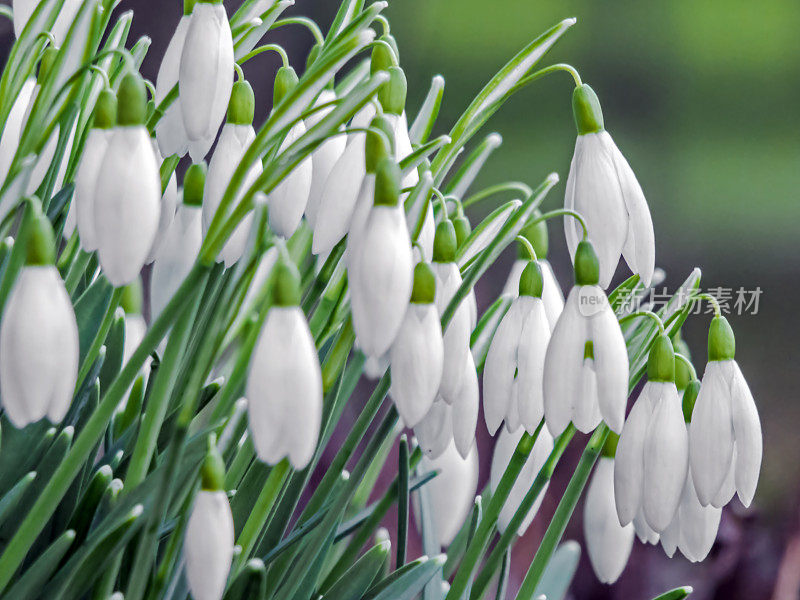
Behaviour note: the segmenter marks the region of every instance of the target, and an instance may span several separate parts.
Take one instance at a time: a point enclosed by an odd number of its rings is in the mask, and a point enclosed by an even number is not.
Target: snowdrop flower
[[[178,82],[181,59],[187,32],[191,21],[191,13],[195,4],[195,0],[184,0],[184,11],[164,54],[159,69],[156,81],[154,102],[157,106],[161,104],[172,89]],[[175,99],[166,109],[157,124],[155,132],[160,151],[163,156],[170,156],[174,154],[183,156],[188,152],[189,142],[183,121],[181,100]]]
[[[399,169],[392,159],[387,157],[380,162],[376,172],[374,202],[364,227],[363,233],[352,252],[348,254],[348,266],[353,322],[358,346],[369,356],[380,356],[388,350],[399,331],[412,290],[413,266],[411,245],[402,208],[399,204]]]
[[[524,498],[554,447],[554,440],[546,428],[542,427],[530,453],[518,476],[502,509],[498,518],[498,528],[501,533],[507,529],[514,515],[521,505]],[[524,433],[523,429],[519,428],[515,432],[509,433],[506,429],[502,429],[495,445],[490,472],[490,482],[492,493],[495,492],[504,473]],[[537,512],[549,486],[549,482],[544,485],[527,515],[518,528],[517,535],[523,536]]]
[[[621,434],[616,453],[615,468],[615,496],[620,524],[625,525],[633,521],[640,509],[649,527],[657,533],[663,532],[674,518],[686,479],[689,450],[680,399],[674,383],[675,359],[671,341],[666,335],[660,334],[654,342],[648,360],[648,380],[632,409]]]
[[[504,420],[508,431],[514,432],[522,423],[531,435],[542,420],[544,411],[542,382],[545,356],[550,337],[550,331],[542,298],[543,276],[537,261],[530,260],[520,276],[519,294],[498,326],[488,350],[484,370],[483,384],[484,396],[484,413],[488,431],[493,435]]]
[[[233,87],[226,122],[223,127],[208,169],[203,207],[203,234],[205,235],[219,207],[231,177],[255,137],[255,133],[252,125],[254,113],[254,96],[250,84],[245,81],[237,81]],[[251,211],[236,228],[226,242],[218,256],[229,267],[238,261],[244,253],[253,219]],[[228,209],[227,216],[252,184],[262,172],[261,160],[256,160],[249,170],[239,191]]]
[[[463,457],[467,456],[474,443],[479,410],[480,399],[478,377],[473,357],[471,352],[466,352],[465,363],[462,372],[461,383],[451,407],[452,429],[453,440],[458,451]]]
[[[273,465],[286,456],[296,470],[304,469],[312,459],[319,435],[322,415],[322,377],[316,348],[304,315],[299,306],[300,297],[299,276],[294,269],[281,260],[274,267],[273,303],[268,312],[253,353],[246,388],[250,430],[259,459]]]
[[[232,561],[234,548],[234,526],[232,513],[224,487],[225,468],[223,460],[213,439],[202,468],[202,486],[197,495],[187,524],[183,552],[185,561],[186,577],[191,595],[195,600],[220,600],[224,593]]]
[[[18,149],[20,139],[26,120],[26,114],[31,102],[36,85],[36,79],[32,77],[24,82],[11,107],[0,137],[0,177],[4,182],[7,177],[14,157]]]
[[[427,456],[432,459],[439,457],[453,440],[453,426],[452,407],[445,402],[438,396],[427,413],[417,424],[414,428],[414,433],[420,447]]]
[[[177,179],[174,169],[169,175],[166,186],[162,186],[162,190],[158,229],[152,246],[146,260],[146,264],[150,264],[155,260],[156,256],[175,217],[178,204],[178,198]],[[167,163],[164,163],[157,143],[155,139],[151,137],[151,142],[156,162],[159,167],[160,181],[163,181],[164,172],[168,167]]]
[[[125,314],[125,334],[122,365],[127,363],[143,339],[148,327],[142,314],[143,297],[141,279],[137,277],[133,282],[125,286],[120,301],[120,305]],[[151,359],[149,356],[143,364],[142,371],[146,376],[150,371]]]
[[[312,182],[313,171],[312,158],[308,157],[299,163],[269,194],[269,220],[270,226],[276,234],[287,239],[295,232],[300,223],[307,204]],[[284,66],[278,69],[275,80],[273,106],[278,106],[281,101],[298,83],[298,78],[293,68],[288,66]],[[300,119],[289,131],[279,148],[278,153],[283,152],[307,131],[304,122]]]
[[[305,210],[306,218],[313,231],[316,225],[316,217],[326,192],[325,184],[335,164],[344,152],[347,142],[346,136],[340,134],[329,138],[314,150],[311,155],[312,169],[311,185]],[[334,109],[333,105],[319,110],[311,115],[306,120],[306,124],[309,129],[316,125]],[[336,100],[335,91],[326,89],[321,92],[315,103],[315,107],[324,105]]]
[[[118,118],[98,175],[95,192],[95,233],[100,263],[107,278],[115,286],[126,285],[138,275],[152,246],[158,227],[161,208],[161,187],[159,171],[150,139],[144,124],[146,109],[146,97],[144,85],[138,73],[129,73],[123,78],[118,94]]]
[[[757,409],[748,386],[735,359],[735,338],[727,319],[717,315],[712,320],[709,332],[708,361],[692,416],[690,438],[692,478],[701,505],[706,506],[716,499],[715,505],[719,505],[731,487],[726,481],[732,471],[735,490],[742,504],[747,507],[753,499],[759,475],[762,456],[762,433]]]
[[[199,251],[202,241],[202,205],[206,171],[205,163],[197,163],[190,166],[185,175],[183,185],[183,201],[178,209],[174,219],[166,233],[164,242],[159,250],[153,265],[150,288],[151,300],[151,318],[155,321],[191,270]]]
[[[70,405],[77,378],[79,353],[78,329],[71,301],[55,264],[55,245],[50,225],[38,205],[31,201],[26,212],[31,225],[25,261],[7,301],[0,326],[0,393],[4,410],[15,427],[22,428],[47,416],[52,423],[62,422]]]
[[[213,143],[220,125],[224,119],[232,91],[234,67],[234,51],[230,27],[222,0],[198,0],[192,12],[181,54],[178,73],[179,97],[184,127],[190,144],[189,151],[194,161],[198,162],[204,158]]]
[[[616,510],[614,494],[614,458],[603,455],[598,462],[588,489],[584,506],[583,524],[585,541],[591,565],[597,577],[602,583],[611,584],[617,580],[626,566],[633,546],[634,534],[633,524],[620,525]]]
[[[614,432],[620,432],[623,425],[628,392],[628,362],[626,345],[617,319],[604,293],[597,284],[599,276],[598,260],[590,243],[583,240],[575,252],[575,287],[570,291],[565,307],[554,328],[545,358],[543,387],[545,419],[552,435],[559,435],[571,420],[579,431],[587,433],[595,428],[602,418]]]
[[[600,284],[604,289],[609,286],[621,254],[634,273],[639,274],[645,287],[650,285],[655,263],[655,251],[653,227],[649,209],[641,188],[631,168],[604,127],[602,111],[596,95],[588,85],[583,84],[575,88],[573,95],[573,108],[578,134],[566,187],[565,208],[579,212],[587,222],[590,240],[597,249],[600,262]],[[574,256],[580,240],[578,225],[574,219],[565,219],[565,232],[570,252]]]
[[[550,264],[546,259],[549,245],[546,221],[542,220],[525,227],[520,234],[529,240],[535,251],[543,278],[542,297],[551,333],[564,307],[564,298],[563,293]],[[518,296],[519,281],[520,276],[528,261],[528,251],[523,245],[519,245],[519,256],[512,266],[503,290],[503,294],[514,298]]]
[[[75,190],[71,208],[75,208],[77,225],[81,245],[85,251],[90,252],[97,249],[95,230],[95,198],[98,176],[113,133],[113,128],[116,124],[117,100],[112,90],[104,89],[100,93],[96,102],[92,127],[89,131],[75,179]]]
[[[443,361],[443,344],[440,320],[434,304],[435,290],[435,278],[428,264],[421,261],[415,267],[411,300],[398,334],[389,353],[392,370],[391,396],[406,427],[414,427],[429,411],[435,399],[440,384]]]
[[[472,510],[478,482],[478,469],[479,465],[477,449],[474,445],[466,457],[462,457],[451,442],[438,458],[423,456],[418,471],[420,475],[435,471],[437,475],[419,491],[427,494],[429,508],[432,513],[432,519],[435,538],[439,546],[447,547],[453,540]]]
[[[57,14],[54,24],[51,29],[53,36],[58,44],[62,44],[75,17],[82,4],[82,0],[64,0]],[[12,0],[14,33],[16,38],[19,38],[41,0]],[[40,19],[45,17],[41,14]]]
[[[457,397],[460,386],[467,354],[470,353],[471,316],[468,301],[462,301],[444,332],[444,363],[442,379],[439,393],[445,402],[453,403]],[[455,230],[451,221],[444,220],[437,225],[434,242],[432,267],[436,276],[436,296],[435,303],[441,317],[463,281],[459,269],[455,262],[456,248]]]

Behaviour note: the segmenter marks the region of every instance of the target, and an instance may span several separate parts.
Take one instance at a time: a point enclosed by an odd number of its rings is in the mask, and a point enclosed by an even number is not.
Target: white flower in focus
[[[582,242],[576,254],[576,284],[570,292],[563,311],[553,331],[546,353],[544,371],[544,410],[546,422],[551,434],[559,435],[572,420],[578,430],[588,434],[603,420],[615,433],[622,430],[628,393],[628,361],[626,344],[616,317],[603,291],[597,285],[597,258],[588,242]]]
[[[275,267],[274,302],[267,315],[252,355],[246,387],[250,429],[258,459],[273,465],[286,456],[295,469],[304,469],[312,459],[319,435],[322,415],[322,377],[317,351],[304,315],[299,306],[300,294],[298,275],[286,263],[278,262]]]
[[[131,282],[139,273],[148,255],[158,228],[161,206],[161,190],[160,177],[151,142],[144,124],[145,110],[145,90],[140,76],[134,72],[124,77],[118,95],[118,125],[114,129],[97,181],[95,195],[95,231],[99,258],[104,274],[113,285],[120,286]]]
[[[692,416],[692,426],[690,431],[691,465],[693,481],[700,503],[704,506],[711,504],[720,505],[731,488],[729,478],[732,471],[737,495],[745,507],[749,506],[754,496],[760,471],[763,448],[762,435],[758,412],[749,388],[735,359],[735,339],[726,318],[718,316],[713,319],[709,332],[709,358]]]
[[[477,372],[472,354],[467,352],[461,383],[451,407],[452,429],[453,440],[457,449],[461,456],[466,458],[474,444],[479,411],[480,396]]]
[[[192,11],[180,59],[178,79],[181,112],[187,137],[190,143],[190,151],[193,161],[198,162],[205,157],[225,116],[231,95],[234,71],[234,51],[230,28],[225,8],[220,1],[199,0]]]
[[[308,157],[299,163],[269,194],[269,220],[270,226],[276,234],[286,239],[290,238],[296,230],[300,223],[307,204],[312,183],[313,171],[312,158]],[[300,121],[292,127],[279,148],[280,153],[306,132],[304,122]]]
[[[611,584],[617,580],[626,566],[632,549],[634,537],[634,528],[632,523],[621,527],[617,515],[614,496],[614,459],[603,455],[598,462],[588,489],[584,506],[583,521],[584,535],[590,563],[597,577],[602,583]]]
[[[575,88],[573,95],[573,109],[578,127],[578,135],[566,187],[565,208],[579,212],[587,223],[590,240],[597,249],[600,263],[600,284],[604,289],[609,286],[621,254],[634,273],[639,274],[645,287],[649,287],[655,264],[655,250],[653,226],[648,206],[641,188],[631,168],[604,127],[602,114],[597,96],[587,84]],[[573,258],[580,239],[580,227],[576,219],[565,219],[565,235]]]
[[[502,533],[507,529],[514,515],[521,505],[523,500],[554,447],[554,441],[547,428],[542,427],[530,453],[518,476],[500,513],[497,524],[498,530]],[[490,474],[490,482],[492,493],[494,493],[524,433],[524,429],[518,428],[516,432],[510,433],[504,428],[500,433],[494,448]],[[518,536],[523,535],[537,513],[549,485],[547,481],[536,498],[528,513],[522,521],[517,531]]]
[[[154,100],[157,106],[161,104],[172,89],[178,82],[181,57],[187,33],[191,19],[191,14],[184,13],[181,17],[165,52],[160,65],[156,81]],[[183,157],[188,151],[189,142],[183,121],[181,99],[176,99],[167,108],[157,124],[155,129],[156,137],[161,154],[166,157],[176,154]],[[190,3],[184,3],[185,8]]]
[[[542,271],[543,281],[542,299],[551,333],[564,307],[564,298],[563,293],[550,264],[546,259],[539,258],[538,261]],[[528,261],[525,257],[516,260],[513,264],[502,293],[513,298],[518,297],[519,279],[521,274]]]
[[[316,225],[316,216],[326,194],[326,181],[334,166],[345,150],[347,143],[346,135],[338,134],[328,139],[311,153],[312,171],[312,180],[305,211],[306,219],[313,230]],[[319,110],[306,119],[306,126],[310,129],[318,123],[333,110],[335,106],[330,106]],[[336,96],[334,90],[323,90],[315,101],[315,106],[320,106],[336,100]]]

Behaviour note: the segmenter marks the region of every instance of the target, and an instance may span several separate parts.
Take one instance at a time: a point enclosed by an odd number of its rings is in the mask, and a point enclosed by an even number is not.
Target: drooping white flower
[[[164,241],[168,230],[172,224],[175,218],[178,205],[178,193],[176,175],[174,170],[170,175],[161,197],[158,229],[146,261],[146,264],[153,262],[161,246]],[[157,165],[159,165],[159,174],[163,160],[158,146],[155,139],[151,139],[153,150]]]
[[[161,104],[172,89],[178,83],[181,58],[186,37],[192,15],[184,13],[180,19],[161,61],[156,81],[155,102],[157,106]],[[188,152],[189,142],[183,121],[181,100],[176,99],[167,108],[156,125],[155,133],[161,154],[168,157],[174,154],[183,156]],[[184,8],[194,8],[190,3],[184,3]]]
[[[275,265],[274,302],[268,313],[252,355],[246,389],[246,396],[248,400],[249,425],[257,456],[263,461],[273,465],[286,456],[295,469],[304,469],[312,459],[319,435],[322,415],[322,376],[316,349],[304,315],[299,306],[300,294],[298,274],[282,261]]]
[[[453,424],[452,407],[437,396],[426,415],[417,424],[414,428],[414,433],[420,447],[427,456],[432,459],[439,457],[453,440]]]
[[[65,41],[66,35],[76,15],[82,4],[82,0],[64,0],[59,10],[54,23],[50,30],[57,44],[61,45]],[[14,33],[16,38],[19,38],[38,5],[41,4],[41,0],[12,0]],[[43,14],[40,19],[44,17]]]
[[[600,286],[608,288],[621,254],[633,272],[639,274],[645,287],[649,286],[655,265],[655,251],[653,227],[648,206],[641,188],[631,168],[604,127],[602,114],[597,96],[587,84],[575,88],[573,96],[573,108],[578,129],[578,136],[566,186],[565,209],[578,211],[584,218],[588,227],[589,238],[598,251],[600,263]],[[565,219],[565,230],[568,246],[573,257],[581,239],[579,223],[574,219]]]
[[[444,331],[444,365],[440,393],[445,402],[453,403],[460,388],[466,357],[470,352],[471,316],[468,302],[464,299],[458,307]],[[455,259],[456,240],[453,225],[448,219],[438,224],[434,243],[432,267],[436,276],[436,296],[435,303],[441,317],[463,281]]]
[[[542,299],[551,333],[564,307],[564,296],[549,262],[545,259],[538,259],[542,271],[543,281]],[[518,259],[513,264],[502,293],[512,297],[518,297],[519,278],[528,260],[524,259]]]
[[[223,127],[208,168],[203,206],[203,231],[205,235],[219,207],[232,176],[243,157],[245,152],[256,136],[252,125],[254,106],[254,99],[251,86],[245,81],[238,81],[233,87],[227,121]],[[252,224],[253,217],[251,212],[240,222],[224,245],[218,257],[228,268],[238,261],[244,252]],[[261,160],[256,160],[248,171],[243,183],[226,212],[226,217],[239,202],[246,191],[262,172]]]
[[[34,212],[25,265],[20,272],[8,298],[0,326],[0,395],[5,412],[16,427],[21,428],[46,416],[51,422],[58,423],[64,418],[70,405],[77,378],[79,354],[78,328],[71,301],[58,271],[54,265],[55,249],[52,232],[46,217],[31,203],[27,210]]]
[[[35,78],[29,78],[23,84],[18,94],[15,98],[5,122],[0,139],[0,179],[5,180],[9,173],[12,161],[18,149],[21,134],[26,121],[26,115],[34,91],[36,87],[36,82]]]
[[[342,155],[347,145],[347,137],[343,135],[335,135],[324,142],[314,150],[311,156],[312,168],[312,180],[305,211],[305,215],[311,228],[315,230],[317,214],[326,194],[326,181],[334,166]],[[319,110],[306,119],[306,124],[309,129],[318,123],[335,108],[331,106]],[[336,100],[336,94],[331,90],[323,90],[315,101],[315,106],[321,106]]]
[[[632,522],[621,527],[617,515],[614,494],[614,459],[603,455],[598,462],[588,489],[584,506],[583,521],[584,535],[590,563],[597,577],[602,583],[611,584],[617,580],[626,566],[632,549],[634,537],[634,528]]]
[[[597,258],[588,242],[582,242],[576,254],[576,285],[570,292],[563,311],[553,331],[546,353],[544,369],[544,412],[548,428],[553,435],[561,434],[571,420],[579,431],[586,433],[594,429],[602,419],[615,432],[622,431],[628,392],[628,361],[626,345],[617,319],[604,293],[597,285]]]
[[[504,420],[509,431],[515,431],[522,423],[531,435],[543,417],[543,373],[545,356],[550,336],[544,304],[541,297],[543,280],[541,270],[535,261],[530,261],[522,277],[519,289],[520,295],[515,299],[496,330],[487,354],[484,370],[484,413],[488,430],[493,435]]]
[[[474,444],[479,410],[480,396],[478,378],[474,360],[471,352],[466,352],[466,361],[462,372],[461,383],[451,407],[452,431],[455,445],[462,457],[466,457]]]
[[[380,356],[388,350],[399,331],[412,290],[413,266],[411,244],[405,224],[405,218],[399,202],[399,170],[391,158],[386,158],[377,166],[374,203],[356,247],[348,255],[348,269],[354,330],[359,347],[369,356]]]
[[[186,578],[192,597],[196,600],[221,600],[226,586],[234,550],[234,526],[232,513],[224,487],[224,462],[215,447],[206,458],[202,474],[202,487],[195,499],[187,525],[183,551],[185,562]]]
[[[532,485],[535,479],[554,447],[554,441],[547,428],[542,427],[531,451],[516,480],[500,513],[497,526],[501,533],[505,531]],[[520,428],[510,434],[505,428],[500,430],[499,436],[495,445],[490,474],[491,493],[495,492],[520,440],[525,432]],[[537,513],[549,485],[549,481],[543,487],[528,513],[521,523],[517,531],[517,535],[523,535]]]
[[[166,233],[164,241],[157,254],[152,268],[150,288],[151,308],[151,318],[156,319],[189,273],[197,257],[202,241],[202,204],[206,170],[205,163],[198,163],[191,166],[186,172],[183,189],[183,202],[178,208],[175,217]]]
[[[633,521],[640,509],[649,527],[658,534],[665,530],[675,515],[686,479],[689,450],[681,403],[674,381],[674,353],[669,338],[662,333],[654,342],[648,362],[648,379],[625,424],[617,447],[615,463],[615,495],[620,523],[627,524]]]
[[[234,51],[230,27],[225,8],[220,0],[199,0],[192,11],[181,54],[178,77],[179,99],[184,126],[190,145],[189,150],[193,160],[197,163],[205,157],[225,116],[232,90],[234,69]]]
[[[423,456],[419,469],[420,476],[433,471],[438,473],[430,482],[425,484],[424,491],[427,495],[429,508],[432,513],[432,519],[435,537],[439,546],[446,547],[452,542],[472,509],[478,482],[478,450],[474,445],[466,457],[462,457],[451,442],[437,459]]]
[[[441,379],[443,360],[443,343],[439,315],[433,302],[435,294],[435,279],[429,266],[424,263],[418,263],[414,271],[414,280],[412,294],[403,322],[389,352],[389,357],[392,370],[392,380],[390,394],[406,427],[414,427],[429,411],[435,399]]]
[[[299,225],[306,207],[312,182],[313,171],[312,160],[310,156],[299,163],[269,194],[269,216],[270,226],[276,234],[287,239],[294,233]],[[290,130],[280,147],[279,152],[284,150],[306,132],[306,128],[303,122],[299,121]]]
[[[754,496],[759,475],[763,449],[762,435],[758,412],[749,388],[735,359],[735,342],[732,330],[726,319],[718,316],[713,319],[709,332],[709,358],[692,416],[692,426],[690,432],[691,464],[693,481],[700,502],[703,506],[724,501],[731,488],[728,479],[732,471],[737,496],[745,506],[749,506]]]
[[[159,170],[148,133],[144,126],[145,108],[145,90],[140,76],[134,72],[124,77],[118,95],[118,124],[113,133],[98,176],[95,193],[95,230],[99,259],[105,275],[114,286],[130,283],[139,273],[148,255],[157,231],[161,208],[161,188]]]

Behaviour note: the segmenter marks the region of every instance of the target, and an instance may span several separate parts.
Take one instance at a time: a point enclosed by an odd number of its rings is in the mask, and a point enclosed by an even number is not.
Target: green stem
[[[586,447],[548,527],[531,564],[517,596],[517,600],[531,600],[554,551],[557,547],[585,486],[591,471],[609,434],[609,428],[603,422],[593,433]]]
[[[620,325],[624,322],[633,318],[641,317],[645,317],[651,319],[657,326],[661,334],[665,334],[665,328],[663,323],[661,319],[658,315],[651,311],[638,311],[624,315],[619,320]]]
[[[534,224],[543,221],[561,216],[572,216],[579,222],[583,230],[583,240],[587,239],[588,235],[588,227],[582,215],[574,210],[566,209],[557,209],[545,213],[532,220],[530,224]]]
[[[464,209],[484,199],[505,191],[517,191],[522,193],[524,198],[528,198],[533,194],[533,190],[526,184],[522,182],[512,181],[491,186],[479,191],[465,199],[462,204]]]
[[[292,17],[280,19],[274,23],[271,29],[276,29],[283,26],[294,24],[305,26],[310,31],[314,38],[316,43],[321,46],[323,45],[325,41],[319,26],[311,18],[299,16],[297,17]]]

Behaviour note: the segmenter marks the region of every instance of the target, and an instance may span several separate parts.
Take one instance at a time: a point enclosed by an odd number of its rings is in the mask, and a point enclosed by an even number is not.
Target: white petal
[[[651,399],[654,389],[651,382],[647,382],[633,406],[622,431],[616,451],[615,466],[615,496],[620,524],[626,525],[634,519],[641,508],[644,477],[644,451],[645,439],[653,408]]]
[[[520,419],[528,433],[532,434],[544,416],[543,384],[545,356],[550,339],[550,330],[546,314],[546,308],[542,300],[536,299],[522,329],[520,342],[518,350],[518,407]]]
[[[619,433],[623,425],[628,394],[629,365],[625,341],[618,322],[610,306],[606,300],[604,308],[589,320],[590,335],[593,342],[594,361],[597,378],[598,403],[603,419],[613,431]]]
[[[736,493],[735,475],[736,467],[737,451],[736,444],[734,444],[731,463],[728,474],[719,490],[711,501],[710,505],[717,508],[721,508],[728,504]]]
[[[173,35],[163,56],[156,81],[156,88],[155,103],[161,103],[169,92],[178,82],[180,62],[187,31],[192,17],[185,15],[180,19]],[[156,127],[156,136],[161,153],[164,157],[176,154],[183,156],[188,150],[188,139],[183,123],[180,100],[176,99],[166,110]]]
[[[163,242],[167,232],[174,220],[178,204],[178,194],[176,176],[173,170],[162,195],[159,218],[159,223],[156,235],[145,263],[147,264],[152,263],[156,256]],[[157,143],[153,140],[153,147],[157,165],[160,167],[163,161]]]
[[[452,406],[453,436],[456,447],[461,456],[466,458],[474,444],[479,408],[479,387],[476,369],[471,353],[467,353],[461,387]]]
[[[634,531],[642,543],[652,544],[654,545],[658,543],[660,538],[659,534],[651,529],[644,518],[643,512],[640,508],[633,520]]]
[[[576,428],[583,433],[590,433],[599,425],[602,419],[598,403],[598,386],[594,363],[592,359],[586,358],[583,362],[579,376],[580,380],[580,391],[576,398],[576,402],[573,408],[572,420]]]
[[[667,528],[660,534],[660,543],[667,557],[672,558],[678,548],[680,542],[681,536],[680,510],[679,510]]]
[[[94,251],[97,247],[94,218],[95,218],[95,195],[96,185],[103,159],[107,151],[112,130],[91,128],[88,134],[83,153],[75,178],[75,190],[72,202],[76,210],[77,227],[79,232],[81,245],[85,251]]]
[[[540,259],[539,263],[541,267],[543,278],[543,284],[542,299],[544,303],[548,321],[552,331],[564,307],[564,298],[563,293],[550,264],[546,259]]]
[[[414,428],[414,433],[422,450],[429,458],[434,459],[442,455],[452,441],[452,407],[437,397],[426,415]]]
[[[467,354],[470,348],[469,343],[471,331],[469,309],[466,302],[462,301],[444,332],[444,365],[440,393],[446,402],[452,402],[457,394]],[[436,286],[435,303],[440,316],[444,311],[463,281],[457,266],[453,263],[441,263],[433,262],[432,266],[436,279]]]
[[[501,321],[494,335],[488,351],[484,367],[483,388],[484,414],[487,428],[490,434],[494,435],[504,419],[509,408],[512,388],[516,374],[517,366],[517,354],[523,323],[529,308],[525,298],[517,298]]]
[[[186,566],[186,577],[192,597],[196,600],[220,600],[224,592],[232,560],[234,544],[234,528],[231,510],[225,491],[200,491],[197,495],[187,526],[183,552]]]
[[[614,460],[606,457],[600,457],[587,492],[584,508],[584,519],[583,523],[587,549],[592,568],[600,581],[609,584],[614,583],[619,577],[627,564],[632,548],[634,536],[634,528],[630,523],[623,528],[619,523],[614,502]]]
[[[10,109],[0,139],[0,176],[4,181],[8,174],[12,161],[18,149],[21,132],[26,120],[26,113],[31,101],[32,95],[36,86],[35,78],[31,77],[24,82]]]
[[[689,472],[679,509],[680,513],[680,529],[681,533],[679,546],[683,554],[691,561],[698,562],[704,560],[710,551],[716,538],[721,516],[721,509],[710,506],[702,506],[697,497],[694,486]]]
[[[527,265],[529,261],[521,259],[516,259],[512,265],[503,288],[502,294],[515,298],[519,296],[519,283],[522,272]]]
[[[276,234],[287,239],[292,235],[299,225],[307,204],[311,187],[313,172],[312,158],[308,157],[301,162],[269,193],[269,224]],[[306,132],[305,124],[300,120],[289,132],[280,147],[280,151],[282,151]]]
[[[345,135],[337,135],[330,138],[320,145],[312,154],[313,173],[308,202],[305,209],[305,214],[310,226],[315,229],[317,213],[326,193],[326,181],[335,164],[342,155],[346,147],[347,139]],[[333,106],[317,112],[307,118],[307,124],[309,128],[313,126],[333,110]],[[335,93],[331,90],[324,90],[319,96],[315,104],[320,105],[335,100]]]
[[[735,471],[735,481],[738,495],[744,506],[749,506],[755,493],[760,471],[763,448],[761,427],[758,412],[751,393],[738,365],[735,361],[730,361],[730,368],[732,372],[730,383],[731,389],[731,410],[736,452]]]

